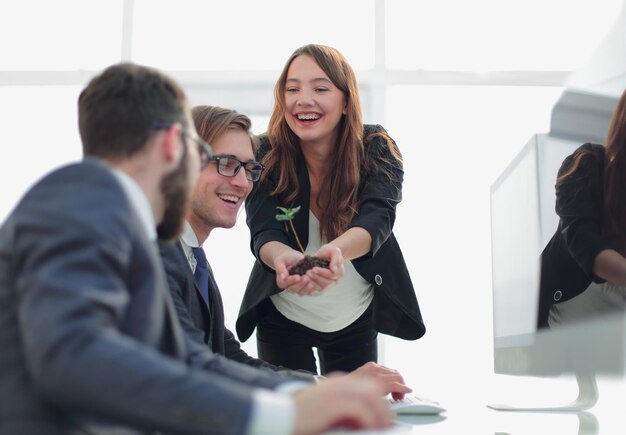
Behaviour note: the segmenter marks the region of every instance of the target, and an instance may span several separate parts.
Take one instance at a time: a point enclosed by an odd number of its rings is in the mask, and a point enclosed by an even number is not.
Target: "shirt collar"
[[[189,222],[185,219],[183,231],[180,237],[182,242],[191,248],[194,247],[199,247],[200,245],[193,229]]]
[[[197,238],[193,229],[186,219],[184,223],[183,231],[180,237],[180,242],[189,265],[194,274],[197,262],[193,253],[192,248],[199,247],[199,244]]]
[[[116,176],[129,200],[131,206],[137,213],[141,222],[145,229],[148,236],[152,241],[157,239],[156,225],[153,213],[152,208],[146,195],[144,192],[134,179],[122,171],[116,168],[112,168],[112,172]]]

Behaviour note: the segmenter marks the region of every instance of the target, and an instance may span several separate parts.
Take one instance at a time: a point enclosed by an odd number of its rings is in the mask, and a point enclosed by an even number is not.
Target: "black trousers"
[[[257,343],[259,358],[274,365],[280,365],[294,370],[303,369],[312,372],[317,372],[313,348],[317,347],[320,366],[320,374],[324,375],[334,371],[350,372],[370,361],[377,362],[377,333],[373,328],[372,309],[371,305],[355,322],[343,329],[335,332],[326,333],[313,330],[288,319],[277,310],[269,298],[265,300],[262,309],[264,314],[257,327]]]

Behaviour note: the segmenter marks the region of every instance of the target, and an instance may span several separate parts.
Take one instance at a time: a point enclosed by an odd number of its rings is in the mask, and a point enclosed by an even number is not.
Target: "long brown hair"
[[[626,250],[626,233],[624,226],[626,219],[626,90],[624,90],[612,118],[607,135],[605,147],[603,182],[603,234],[611,241],[616,243],[614,247],[623,254]],[[592,150],[583,150],[575,159],[570,169],[559,177],[557,183],[576,172],[582,159],[586,156],[592,154]]]
[[[326,202],[321,204],[318,196],[318,204],[324,212],[320,219],[321,234],[328,240],[334,239],[347,229],[358,208],[358,191],[360,180],[360,170],[366,159],[364,149],[364,131],[359,93],[355,73],[342,54],[332,47],[311,44],[296,49],[288,59],[277,81],[274,91],[274,107],[270,120],[267,134],[272,147],[261,161],[266,167],[260,182],[267,182],[269,175],[275,173],[275,186],[272,186],[271,195],[276,196],[286,206],[291,206],[300,191],[296,170],[296,164],[301,154],[300,141],[290,128],[285,119],[285,88],[288,71],[294,59],[302,55],[310,56],[344,95],[346,110],[339,124],[339,132],[328,172],[320,190]]]
[[[617,237],[620,243],[619,251],[623,253],[626,249],[626,233],[624,229],[626,214],[626,89],[622,95],[612,119],[607,136],[605,156],[604,191],[604,205],[605,209],[604,230],[608,235]]]

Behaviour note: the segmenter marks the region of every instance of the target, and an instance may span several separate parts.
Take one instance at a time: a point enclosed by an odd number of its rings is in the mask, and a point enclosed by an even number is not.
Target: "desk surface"
[[[564,434],[569,435],[609,435],[626,433],[626,381],[621,378],[598,378],[599,400],[595,406],[586,412],[578,413],[564,413],[508,412],[489,409],[483,395],[470,396],[468,390],[460,389],[454,397],[431,397],[441,402],[448,411],[438,416],[399,416],[395,427],[386,431],[331,431],[326,435],[407,434],[433,435],[468,434],[519,435]],[[575,393],[574,397],[563,397],[562,403],[575,399]],[[569,396],[575,389],[561,392]],[[500,398],[494,397],[494,402],[501,402]],[[524,382],[524,378],[519,378],[518,382]]]

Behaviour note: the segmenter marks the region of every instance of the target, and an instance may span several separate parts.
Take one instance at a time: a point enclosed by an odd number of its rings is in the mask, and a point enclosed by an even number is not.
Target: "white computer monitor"
[[[553,329],[537,329],[540,273],[540,254],[557,227],[558,219],[554,210],[554,187],[557,172],[563,159],[579,146],[579,142],[543,134],[533,136],[491,186],[491,219],[494,366],[495,373],[525,376],[559,376],[563,374],[576,374],[579,386],[579,397],[571,403],[535,407],[531,405],[520,408],[506,404],[490,405],[493,409],[508,410],[558,411],[565,410],[577,411],[594,406],[598,394],[594,377],[596,373],[622,374],[624,370],[624,316],[605,316]]]

